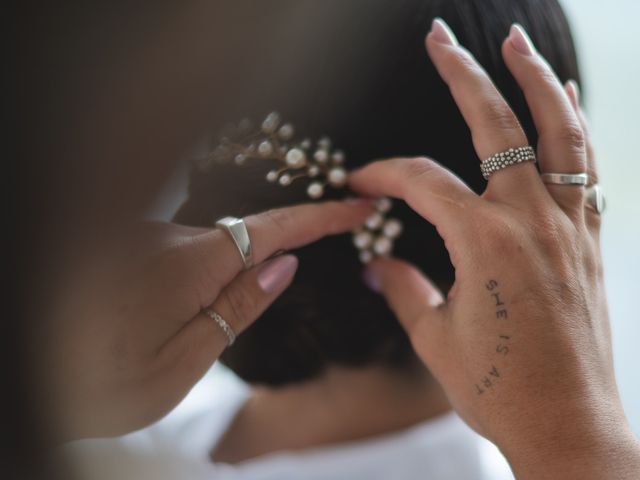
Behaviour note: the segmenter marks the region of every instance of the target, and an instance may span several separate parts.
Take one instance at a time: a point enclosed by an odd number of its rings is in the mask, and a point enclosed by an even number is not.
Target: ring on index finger
[[[247,270],[253,267],[253,255],[251,242],[246,225],[243,219],[232,217],[226,217],[216,221],[216,227],[220,228],[227,232],[237,247],[242,259],[246,271]]]

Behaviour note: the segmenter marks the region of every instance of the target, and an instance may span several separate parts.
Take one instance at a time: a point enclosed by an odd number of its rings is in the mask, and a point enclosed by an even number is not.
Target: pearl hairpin
[[[341,150],[332,150],[331,141],[326,137],[321,138],[312,150],[312,143],[308,138],[297,142],[293,140],[295,129],[291,123],[283,123],[278,113],[272,112],[263,121],[259,132],[251,132],[251,123],[247,120],[241,121],[238,125],[227,128],[218,145],[209,156],[198,162],[198,167],[204,171],[208,171],[214,162],[223,163],[233,160],[237,165],[244,165],[250,160],[256,158],[278,162],[280,166],[269,171],[266,176],[266,180],[271,183],[277,183],[284,187],[291,185],[294,181],[305,177],[312,180],[307,189],[308,196],[313,199],[318,199],[323,196],[328,186],[338,189],[347,186],[347,172],[344,167],[345,155]]]
[[[387,198],[381,198],[375,201],[375,211],[365,222],[363,226],[353,231],[353,242],[355,247],[360,251],[359,257],[362,263],[368,263],[378,256],[386,256],[391,254],[394,246],[394,241],[401,235],[403,227],[401,222],[397,219],[393,218],[387,219],[386,216],[392,207],[392,202]]]
[[[266,175],[267,182],[287,187],[298,179],[307,178],[311,180],[306,191],[310,198],[316,200],[322,198],[328,186],[337,189],[345,188],[348,180],[348,173],[344,166],[345,154],[341,150],[333,149],[331,140],[327,137],[321,137],[315,144],[309,139],[294,141],[295,129],[291,123],[283,123],[278,112],[272,112],[263,120],[259,132],[252,131],[252,124],[247,118],[235,125],[230,125],[224,129],[220,142],[209,155],[196,161],[197,168],[207,173],[215,163],[227,163],[231,161],[240,166],[254,159],[277,162],[278,166],[270,170]],[[393,249],[394,241],[401,235],[403,227],[399,220],[386,217],[393,206],[389,198],[381,198],[375,201],[375,212],[367,218],[363,226],[353,232],[353,243],[360,252],[359,257],[363,263],[368,263],[376,257],[390,255]]]

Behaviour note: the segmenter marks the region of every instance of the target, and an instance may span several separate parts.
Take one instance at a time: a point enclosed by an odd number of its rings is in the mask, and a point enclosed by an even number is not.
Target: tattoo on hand
[[[495,311],[496,319],[502,322],[506,321],[509,317],[506,305],[501,295],[500,284],[495,280],[489,280],[484,287],[490,294]],[[501,373],[495,365],[492,365],[480,382],[475,384],[475,388],[478,395],[484,394],[486,390],[491,388],[496,385],[497,380],[501,378]],[[510,345],[511,335],[501,334],[497,337],[499,342],[496,347],[495,353],[501,357],[507,356],[510,352]]]

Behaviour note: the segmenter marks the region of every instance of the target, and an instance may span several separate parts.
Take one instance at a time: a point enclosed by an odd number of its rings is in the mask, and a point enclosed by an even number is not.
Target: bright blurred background
[[[640,18],[640,0],[562,0],[571,22],[577,42],[585,85],[585,99],[598,158],[600,178],[607,195],[608,209],[604,217],[602,243],[612,326],[617,377],[625,408],[636,434],[640,434],[640,337],[639,306],[635,302],[640,300],[640,202],[638,198],[640,175],[640,157],[636,143],[640,138],[640,38],[637,33],[637,23]]]
[[[640,436],[640,322],[636,300],[640,301],[640,202],[637,196],[640,189],[640,157],[636,143],[640,138],[640,91],[638,87],[640,76],[640,38],[637,33],[637,22],[640,18],[640,0],[610,0],[604,4],[601,0],[561,0],[569,16],[577,42],[584,82],[584,94],[599,164],[601,183],[606,191],[608,206],[603,225],[603,249],[612,325],[617,377],[626,411],[635,432]],[[157,218],[169,220],[184,197],[186,188],[186,174],[182,171],[169,186],[153,214]],[[187,399],[186,404],[205,402],[208,389],[202,383]],[[213,376],[228,375],[217,366],[212,372]]]

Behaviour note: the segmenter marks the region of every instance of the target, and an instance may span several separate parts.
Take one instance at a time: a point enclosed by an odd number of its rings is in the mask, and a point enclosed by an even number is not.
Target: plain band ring
[[[603,190],[598,184],[593,184],[587,188],[586,193],[587,193],[585,203],[587,207],[591,209],[600,216],[605,211],[606,207],[606,202]]]
[[[549,173],[541,173],[541,178],[545,184],[560,185],[584,186],[588,185],[589,180],[589,176],[587,173],[571,174]]]
[[[216,312],[208,308],[203,310],[203,313],[214,321],[221,329],[227,337],[227,345],[230,346],[235,342],[236,338],[236,334],[227,322],[223,318],[223,317]]]
[[[245,270],[250,269],[253,265],[253,256],[250,238],[244,220],[236,217],[225,217],[216,222],[216,227],[223,229],[229,234],[239,251],[243,261]]]

